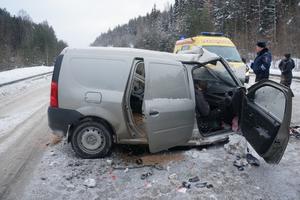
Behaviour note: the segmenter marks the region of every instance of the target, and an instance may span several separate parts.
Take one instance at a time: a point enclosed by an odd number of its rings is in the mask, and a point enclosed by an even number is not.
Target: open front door
[[[173,62],[168,62],[157,60],[145,60],[146,72],[146,85],[144,107],[144,111],[146,122],[149,147],[150,151],[154,153],[163,150],[186,143],[190,139],[194,125],[195,107],[193,100],[191,98],[187,76],[187,72],[184,66],[179,62],[171,61]]]
[[[276,164],[279,163],[283,155],[289,140],[289,128],[291,119],[292,105],[292,93],[290,89],[275,82],[267,80],[267,81],[259,82],[248,89],[248,93],[246,98],[244,98],[241,120],[241,129],[243,134],[247,140],[261,157],[268,163],[272,163]]]

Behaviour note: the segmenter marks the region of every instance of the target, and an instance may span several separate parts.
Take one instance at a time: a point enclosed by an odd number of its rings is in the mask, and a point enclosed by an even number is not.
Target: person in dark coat
[[[285,58],[281,60],[281,62],[279,64],[279,68],[281,71],[281,79],[280,83],[288,87],[292,86],[291,85],[293,74],[292,76],[292,71],[295,66],[295,63],[293,59],[291,59],[291,54],[284,54]]]
[[[255,83],[256,82],[261,81],[261,80],[270,78],[269,77],[269,70],[271,65],[272,57],[272,56],[268,48],[267,47],[265,42],[257,42],[256,47],[256,51],[257,55],[254,61],[251,65],[251,67],[256,75]]]

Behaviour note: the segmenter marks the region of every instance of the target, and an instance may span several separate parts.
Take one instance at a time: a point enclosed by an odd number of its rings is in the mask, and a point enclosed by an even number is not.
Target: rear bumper
[[[74,124],[80,120],[83,116],[82,114],[74,110],[65,109],[49,107],[48,110],[48,124],[50,128],[54,131],[60,131],[64,133],[64,135],[66,135],[69,125],[70,125]]]

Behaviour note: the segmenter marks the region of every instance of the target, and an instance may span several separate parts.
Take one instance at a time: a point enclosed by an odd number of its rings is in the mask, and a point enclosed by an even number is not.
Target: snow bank
[[[1,84],[25,78],[36,75],[53,71],[53,67],[42,66],[38,66],[36,67],[18,68],[16,69],[0,72],[0,84]]]

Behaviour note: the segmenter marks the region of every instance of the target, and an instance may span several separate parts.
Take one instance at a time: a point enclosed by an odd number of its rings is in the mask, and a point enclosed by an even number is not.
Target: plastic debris
[[[201,183],[197,183],[196,182],[195,187],[200,188],[205,188],[205,187],[209,189],[215,187],[213,185],[207,182],[199,182]]]
[[[191,184],[185,181],[183,182],[182,183],[182,187],[189,189],[191,188]]]
[[[177,191],[181,193],[186,193],[187,189],[188,188],[182,187],[177,190]]]
[[[178,178],[177,174],[175,173],[172,174],[168,176],[169,180],[174,180]]]
[[[144,173],[141,175],[141,179],[144,180],[150,176],[154,175],[153,174],[153,172],[151,171]]]
[[[201,180],[198,178],[200,177],[196,176],[191,178],[190,177],[189,182],[193,182],[191,183],[196,182],[197,182]]]
[[[296,139],[300,139],[300,126],[292,126],[294,127],[290,127],[290,132],[291,136],[295,137]]]
[[[94,188],[96,185],[96,180],[91,178],[89,178],[84,181],[84,185],[88,187],[89,188]]]
[[[196,182],[195,187],[199,188],[203,188],[207,186],[207,182],[200,182],[202,183],[197,183]]]
[[[238,168],[237,169],[240,171],[243,171],[245,166],[249,165],[248,164],[247,160],[243,158],[242,158],[239,156],[237,156],[237,158],[233,163],[234,166]]]
[[[257,158],[252,155],[253,154],[248,153],[247,155],[246,153],[246,158],[248,163],[251,165],[256,166],[260,166],[260,162]]]

